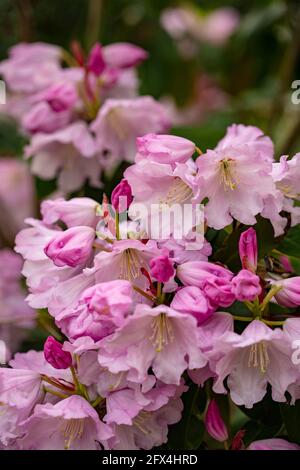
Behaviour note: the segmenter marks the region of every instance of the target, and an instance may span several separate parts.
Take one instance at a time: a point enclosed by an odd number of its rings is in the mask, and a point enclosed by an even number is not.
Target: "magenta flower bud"
[[[86,263],[91,254],[95,237],[95,230],[86,226],[76,226],[62,232],[58,232],[58,235],[51,240],[49,242],[44,249],[45,254],[53,261],[55,265],[60,267],[65,266],[75,267]]]
[[[282,256],[280,256],[279,260],[281,264],[286,273],[293,273],[294,271],[294,269],[288,257],[289,256],[284,255]]]
[[[259,277],[250,271],[246,269],[242,269],[232,280],[232,291],[236,298],[238,300],[242,302],[247,301],[252,301],[260,294],[262,290]]]
[[[249,229],[241,234],[239,241],[239,253],[242,265],[243,268],[255,272],[257,267],[258,250],[257,245],[257,238],[255,230],[253,228],[249,228]]]
[[[211,437],[220,442],[225,442],[228,438],[228,431],[226,426],[223,420],[218,406],[216,400],[212,399],[209,403],[206,413],[205,419],[204,423],[205,423],[206,430]]]
[[[292,308],[297,308],[300,304],[300,276],[296,276],[278,281],[272,282],[272,285],[281,286],[281,289],[275,294],[275,298],[277,302],[281,305],[285,307]]]
[[[96,76],[100,76],[101,74],[104,70],[106,66],[105,61],[103,55],[103,51],[102,47],[100,43],[96,43],[91,50],[87,61],[87,67],[88,71],[93,72]]]
[[[46,341],[44,345],[44,356],[47,362],[57,369],[65,369],[69,368],[72,364],[72,357],[70,353],[62,349],[62,344],[55,339],[51,336],[49,336]]]
[[[116,211],[122,212],[128,209],[133,199],[131,187],[126,179],[123,179],[114,189],[111,196],[111,202],[113,206]]]
[[[175,295],[172,301],[170,307],[179,312],[193,315],[197,319],[198,325],[202,324],[209,318],[213,315],[215,309],[203,293],[199,287],[193,286],[187,286],[179,290]]]
[[[137,149],[140,156],[159,163],[167,163],[172,164],[185,162],[192,156],[195,151],[195,144],[189,140],[184,138],[171,135],[148,134],[137,138]]]
[[[173,276],[175,272],[172,261],[166,256],[159,256],[152,259],[151,260],[149,264],[150,264],[150,271],[151,277],[160,282],[166,283]]]

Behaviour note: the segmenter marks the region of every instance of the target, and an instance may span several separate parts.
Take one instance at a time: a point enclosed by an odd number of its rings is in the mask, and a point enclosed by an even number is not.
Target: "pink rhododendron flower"
[[[0,336],[2,341],[5,341],[6,347],[6,359],[10,358],[10,354],[16,351],[27,334],[29,329],[33,327],[36,315],[35,311],[31,309],[25,301],[26,294],[21,285],[21,274],[22,262],[21,258],[10,249],[2,249],[0,252],[0,264],[3,268],[0,275]]]
[[[280,217],[278,213],[282,210],[283,200],[282,194],[276,188],[271,174],[272,168],[271,162],[249,144],[236,144],[234,140],[226,139],[226,142],[217,146],[215,150],[209,150],[197,159],[199,186],[198,201],[208,198],[208,202],[205,206],[205,215],[208,225],[218,230],[228,225],[235,219],[247,225],[252,225],[256,223],[256,215],[260,214],[264,217],[269,219],[273,224],[275,235],[281,234],[286,223],[285,219]]]
[[[274,401],[286,402],[285,393],[289,385],[296,381],[298,374],[297,370],[291,361],[291,348],[282,331],[278,329],[273,330],[258,320],[253,320],[245,329],[241,335],[234,333],[229,333],[219,340],[218,347],[219,351],[223,353],[224,357],[219,360],[216,366],[216,371],[218,376],[213,388],[216,393],[227,393],[223,383],[226,377],[228,377],[227,382],[232,400],[239,405],[243,405],[248,408],[252,408],[254,404],[260,401],[266,393],[268,382],[272,388],[272,397]]]
[[[96,450],[100,448],[98,441],[105,442],[108,438],[112,437],[112,432],[108,426],[101,422],[97,413],[91,405],[83,398],[77,395],[74,395],[55,404],[48,403],[36,406],[33,414],[23,423],[22,428],[24,435],[19,441],[20,448],[26,450],[61,450],[65,449],[76,450]]]
[[[286,156],[282,156],[279,163],[273,163],[273,177],[279,190],[282,191],[285,196],[292,199],[300,199],[300,186],[299,182],[300,174],[300,153],[297,153],[294,157],[290,159]]]
[[[198,343],[196,320],[191,316],[176,311],[163,305],[153,308],[146,305],[138,305],[134,314],[127,319],[123,326],[114,335],[103,340],[100,347],[98,360],[103,367],[107,367],[113,373],[128,371],[128,378],[137,381],[143,381],[147,376],[148,368],[152,367],[154,373],[158,379],[170,384],[179,384],[181,375],[185,369],[193,369],[205,366],[207,359],[200,350]]]
[[[61,52],[60,48],[53,45],[42,43],[20,43],[10,49],[10,57],[6,60],[1,62],[0,67],[0,74],[4,76],[5,81],[10,89],[15,92],[32,93],[36,92],[49,85],[59,76],[59,63]]]
[[[131,312],[133,304],[131,283],[124,280],[114,280],[116,281],[104,282],[96,285],[85,290],[80,297],[76,306],[67,310],[56,316],[56,322],[69,338],[77,338],[83,336],[89,336],[95,340],[98,340],[114,332],[116,328],[123,324],[126,317]]]
[[[27,164],[19,160],[5,157],[0,159],[0,214],[1,228],[0,226],[1,237],[11,246],[18,231],[24,227],[24,218],[33,216],[35,212],[34,203],[34,198],[35,194],[32,175],[31,177]]]
[[[102,161],[106,168],[114,167],[119,160],[123,159],[129,161],[133,161],[136,151],[136,137],[142,136],[147,132],[162,132],[168,129],[170,123],[163,106],[150,97],[145,96],[132,99],[108,99],[101,108],[96,118],[90,127],[96,136],[96,143],[100,161]]]
[[[32,168],[32,172],[44,179],[49,179],[53,178],[58,174],[58,184],[61,189],[67,192],[73,191],[80,188],[87,178],[93,186],[99,186],[100,167],[95,157],[96,150],[95,143],[85,123],[79,121],[68,126],[61,130],[48,134],[39,133],[33,136],[29,146],[26,147],[25,153],[27,158],[33,157]]]
[[[202,324],[198,331],[199,335],[199,343],[201,351],[204,353],[208,360],[207,364],[204,368],[191,370],[188,373],[192,380],[198,385],[203,386],[206,380],[212,377],[217,377],[216,366],[219,360],[223,357],[223,353],[218,348],[219,340],[228,333],[233,332],[233,318],[230,314],[223,312],[216,312]]]
[[[232,147],[238,148],[239,147],[243,147],[245,144],[253,153],[258,153],[265,159],[272,162],[274,158],[274,145],[272,141],[269,136],[264,135],[262,130],[254,126],[246,126],[242,124],[234,124],[228,127],[226,134],[223,139],[221,139],[216,147],[216,150],[223,150]]]

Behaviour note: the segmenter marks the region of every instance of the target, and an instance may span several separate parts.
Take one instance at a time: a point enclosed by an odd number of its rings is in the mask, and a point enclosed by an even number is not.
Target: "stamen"
[[[64,447],[67,451],[68,450],[72,444],[73,441],[81,438],[83,434],[84,428],[84,420],[83,418],[77,419],[73,419],[74,418],[67,420],[67,421],[64,427],[63,427],[61,431],[63,434],[65,438],[65,443]]]
[[[142,261],[134,249],[126,249],[122,255],[120,265],[120,273],[119,278],[122,279],[133,281],[140,276],[140,270],[142,265]]]
[[[149,338],[152,343],[155,348],[156,346],[156,352],[161,352],[164,346],[168,345],[168,344],[173,342],[174,338],[174,334],[172,325],[170,319],[163,312],[152,321],[151,327],[152,329],[152,334],[150,338]]]
[[[291,199],[298,199],[300,195],[300,193],[293,193],[292,188],[292,186],[290,185],[279,182],[277,182],[276,185],[285,195]]]
[[[166,199],[160,200],[161,205],[162,204],[169,204],[167,205],[171,206],[174,204],[180,204],[185,202],[190,199],[193,195],[193,191],[192,190],[181,178],[177,177],[176,177],[173,184],[172,185],[167,194]]]
[[[260,368],[261,373],[265,373],[267,369],[268,365],[270,361],[267,350],[267,346],[265,342],[261,340],[261,342],[253,344],[251,347],[248,362],[248,367],[255,367],[255,368],[259,366]]]
[[[220,175],[222,183],[226,192],[228,189],[232,190],[236,189],[237,184],[235,172],[235,161],[229,158],[227,159],[223,159],[220,163],[220,171],[221,175]]]
[[[134,425],[144,434],[147,435],[151,434],[151,430],[146,427],[147,426],[147,422],[149,418],[149,413],[145,412],[146,411],[141,411],[133,420]]]

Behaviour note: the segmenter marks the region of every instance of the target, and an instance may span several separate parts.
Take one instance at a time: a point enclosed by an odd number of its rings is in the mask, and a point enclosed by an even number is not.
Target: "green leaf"
[[[288,435],[289,439],[293,442],[300,444],[300,400],[299,400],[294,404],[296,405],[281,404],[281,411],[283,419]]]
[[[179,449],[194,450],[198,449],[201,444],[202,443],[205,431],[205,427],[201,418],[206,405],[206,396],[205,391],[194,384],[192,384],[187,392],[183,396],[184,409],[181,421],[175,425],[170,427],[168,439],[168,449]]]

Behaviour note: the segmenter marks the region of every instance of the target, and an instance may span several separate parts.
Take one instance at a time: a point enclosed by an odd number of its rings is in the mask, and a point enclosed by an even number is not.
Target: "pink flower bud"
[[[174,164],[179,162],[182,163],[186,162],[193,154],[195,150],[195,144],[187,139],[171,135],[146,134],[146,135],[137,138],[137,143],[138,155],[153,161],[160,163],[165,163]]]
[[[91,50],[87,61],[87,67],[88,71],[93,72],[96,76],[100,76],[101,74],[104,70],[106,65],[104,60],[102,47],[100,43],[96,43]]]
[[[72,365],[72,357],[70,353],[62,349],[62,344],[57,341],[56,339],[51,336],[49,336],[46,341],[44,345],[44,356],[47,362],[57,369],[66,369]]]
[[[232,280],[232,291],[235,295],[236,299],[242,302],[247,301],[252,301],[260,294],[262,290],[259,277],[250,271],[246,270],[247,269],[242,269]]]
[[[288,256],[283,255],[283,256],[280,257],[279,260],[282,266],[286,273],[293,273],[294,271],[294,269],[290,261]]]
[[[283,306],[290,308],[297,308],[300,304],[300,276],[296,276],[278,281],[272,282],[272,286],[273,285],[281,286],[281,289],[275,294],[275,298],[278,303]]]
[[[257,247],[257,238],[255,230],[253,228],[249,228],[249,229],[241,234],[239,242],[239,252],[242,265],[243,268],[255,272],[257,267],[258,250]]]
[[[86,263],[90,256],[92,251],[93,244],[95,237],[95,232],[92,228],[84,226],[75,226],[63,232],[59,232],[57,236],[50,240],[44,249],[45,254],[53,261],[55,265],[60,267],[65,266],[75,267],[82,264]]]
[[[115,67],[120,69],[125,68],[132,67],[145,60],[148,56],[147,52],[143,49],[139,47],[129,43],[123,42],[108,45],[103,47],[103,53],[105,61],[110,67]]]
[[[44,93],[41,94],[41,97],[49,103],[51,107],[54,111],[59,112],[67,110],[73,107],[77,99],[77,93],[74,84],[66,82],[62,82],[53,85],[47,89]]]
[[[174,297],[170,306],[175,310],[184,313],[191,314],[197,319],[198,325],[204,323],[207,319],[211,317],[215,310],[210,303],[201,290],[201,289],[195,286],[187,286],[189,287],[184,287],[177,292]]]
[[[175,271],[173,265],[173,264],[170,259],[166,256],[159,256],[152,259],[151,258],[150,265],[150,272],[151,276],[159,282],[161,282],[165,283],[174,275]]]
[[[203,285],[202,290],[204,294],[209,300],[211,304],[215,306],[215,308],[222,307],[228,307],[235,301],[235,297],[232,291],[232,287],[231,282],[224,278],[210,276],[204,281]]]
[[[206,430],[211,437],[220,442],[225,442],[228,438],[228,431],[226,426],[223,420],[218,406],[216,400],[212,399],[209,403],[206,414],[205,419],[205,424]]]
[[[122,212],[128,209],[133,199],[132,194],[131,186],[129,184],[126,179],[123,179],[114,189],[111,196],[111,202],[115,210]]]

